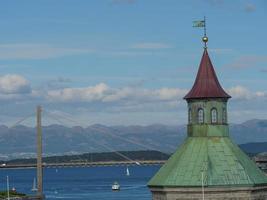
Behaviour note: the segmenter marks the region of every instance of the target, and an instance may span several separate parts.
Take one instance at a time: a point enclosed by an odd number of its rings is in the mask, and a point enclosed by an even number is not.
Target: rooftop
[[[207,48],[204,48],[204,50],[202,58],[200,64],[195,82],[192,88],[189,92],[184,98],[185,99],[192,99],[211,98],[231,98],[231,96],[227,94],[221,86],[218,80],[214,69],[208,53]]]

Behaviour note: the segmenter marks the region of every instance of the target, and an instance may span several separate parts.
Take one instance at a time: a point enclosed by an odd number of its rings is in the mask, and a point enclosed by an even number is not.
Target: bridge
[[[75,120],[71,117],[69,117],[73,115],[66,116],[62,114],[55,116],[54,117],[55,113],[42,109],[41,106],[37,106],[36,112],[17,121],[9,127],[11,128],[16,126],[20,124],[30,118],[36,116],[36,129],[37,127],[36,136],[37,142],[36,146],[38,151],[36,152],[37,156],[36,163],[26,164],[13,164],[9,163],[0,165],[0,169],[25,168],[37,168],[37,196],[43,199],[43,173],[42,168],[50,168],[73,167],[83,167],[106,166],[118,166],[141,165],[161,165],[165,163],[165,160],[133,160],[126,155],[120,152],[115,150],[107,145],[99,141],[95,140],[95,141],[98,146],[116,154],[124,159],[124,161],[101,161],[93,162],[83,161],[77,162],[45,163],[43,162],[42,151],[43,153],[42,142],[42,112],[46,113],[49,117],[55,120],[61,124],[63,124],[61,120],[62,119],[73,122],[77,125],[81,124]],[[118,135],[110,133],[105,134],[115,138],[113,139],[124,141],[124,142],[133,144],[137,146],[142,149],[148,149],[157,151],[157,147],[152,147],[148,144],[143,144],[138,141],[133,140],[128,138],[124,138]]]
[[[165,160],[138,160],[132,161],[126,160],[128,161],[111,161],[91,162],[72,162],[52,163],[44,163],[41,165],[45,168],[54,168],[73,167],[87,167],[106,166],[121,166],[140,165],[144,166],[151,165],[161,165],[165,163],[167,161]],[[19,168],[36,168],[37,166],[36,162],[35,164],[12,164],[2,165],[1,164],[0,169],[5,169],[10,168],[8,169]]]

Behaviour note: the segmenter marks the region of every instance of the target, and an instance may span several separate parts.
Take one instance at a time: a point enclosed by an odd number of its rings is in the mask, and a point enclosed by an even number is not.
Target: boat
[[[119,191],[120,190],[120,186],[118,182],[115,181],[112,186],[112,190],[115,191]]]
[[[34,177],[33,182],[33,186],[31,190],[31,191],[35,191],[34,192],[38,190],[36,186],[36,179]]]
[[[130,173],[128,167],[127,167],[126,171],[126,175],[129,176],[130,176]]]

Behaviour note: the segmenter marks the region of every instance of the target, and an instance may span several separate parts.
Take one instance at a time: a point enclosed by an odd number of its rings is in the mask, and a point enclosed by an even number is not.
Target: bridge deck
[[[85,167],[104,166],[112,166],[131,165],[161,165],[165,163],[167,161],[165,160],[137,160],[135,161],[111,161],[91,162],[78,162],[58,163],[43,163],[43,167],[48,168],[71,167]],[[36,166],[36,164],[9,164],[5,165],[1,165],[0,168],[0,169],[11,168],[35,168]]]

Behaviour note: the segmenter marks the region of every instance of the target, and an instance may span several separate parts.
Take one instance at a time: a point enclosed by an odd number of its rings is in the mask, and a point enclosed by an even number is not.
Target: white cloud
[[[94,50],[87,49],[69,48],[61,47],[57,47],[53,45],[43,44],[1,44],[0,47],[0,59],[42,59],[59,57],[73,55],[88,53],[94,52],[92,51]]]
[[[177,101],[181,98],[186,94],[187,90],[181,89],[171,88],[149,89],[130,87],[116,88],[112,88],[103,83],[101,83],[94,86],[82,88],[67,88],[56,90],[48,91],[47,95],[47,99],[51,101],[68,102],[99,102],[103,103],[107,102],[111,103],[112,102],[114,103],[123,102],[127,103],[132,102],[140,102],[138,103],[161,101],[170,101],[177,100]]]
[[[158,93],[159,98],[162,100],[173,100],[177,99],[178,101],[178,98],[182,98],[185,94],[186,96],[187,90],[175,88],[163,88],[156,91],[156,93]]]
[[[266,92],[259,91],[254,94],[258,97],[265,97],[266,96]]]
[[[52,90],[47,92],[47,96],[48,100],[53,101],[72,102],[84,102],[101,101],[104,97],[105,93],[108,89],[108,87],[106,84],[102,83],[99,84],[95,86],[82,88],[67,88],[56,90]]]
[[[1,76],[0,77],[0,95],[1,93],[5,95],[8,94],[21,94],[30,93],[31,91],[31,87],[28,81],[23,77],[19,75],[13,74],[7,74],[9,75]]]
[[[113,121],[112,115],[119,117],[118,115],[123,116],[141,116],[145,113],[152,115],[151,121],[158,122],[165,119],[160,119],[160,116],[166,115],[173,116],[174,111],[182,119],[186,118],[186,102],[182,99],[189,90],[185,89],[167,87],[161,88],[153,88],[133,87],[127,86],[119,88],[108,85],[104,83],[79,88],[71,87],[53,89],[49,88],[35,89],[31,89],[30,83],[24,77],[12,74],[0,77],[0,98],[3,108],[2,113],[8,113],[9,117],[15,116],[32,111],[34,112],[35,106],[39,104],[43,105],[44,109],[53,109],[62,112],[70,113],[75,115],[79,118],[84,118],[85,123],[89,123],[87,119],[101,120],[109,115],[109,120]],[[251,90],[243,86],[238,85],[230,88],[226,91],[234,98],[231,101],[229,111],[240,112],[250,111],[257,117],[257,113],[261,112],[266,108],[267,92],[263,91]],[[122,117],[118,123],[123,123],[126,121]],[[95,115],[101,116],[101,118],[95,118]],[[249,118],[242,117],[241,121]],[[144,119],[144,123],[151,123]],[[133,118],[133,123],[137,122]]]
[[[234,87],[233,87],[229,89],[228,90],[229,94],[234,98],[232,99],[245,100],[249,100],[257,98],[262,98],[266,97],[266,92],[262,91],[251,91],[248,89],[242,86],[236,86]]]

